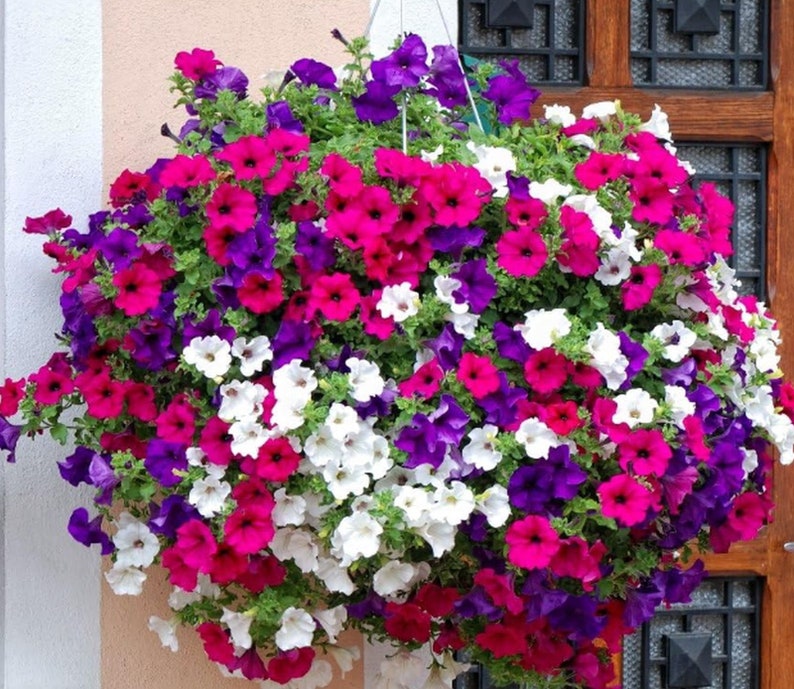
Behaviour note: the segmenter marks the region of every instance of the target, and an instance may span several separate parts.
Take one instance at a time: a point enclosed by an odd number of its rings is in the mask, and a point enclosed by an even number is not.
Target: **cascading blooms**
[[[350,626],[400,649],[380,669],[381,688],[446,687],[464,666],[454,654],[486,664],[496,681],[529,681],[547,687],[606,687],[622,634],[639,626],[660,602],[685,601],[702,576],[702,564],[682,564],[692,542],[724,551],[735,540],[752,538],[769,517],[770,441],[789,464],[794,442],[794,388],[779,377],[776,324],[756,298],[741,295],[729,267],[731,204],[708,183],[693,188],[691,167],[676,158],[663,112],[644,122],[615,103],[594,103],[578,119],[564,106],[529,111],[538,95],[515,64],[479,65],[469,82],[488,131],[474,128],[456,51],[408,35],[388,57],[372,61],[363,39],[348,43],[352,60],[343,79],[314,59],[298,60],[279,89],[266,89],[261,103],[248,99],[246,76],[200,48],[178,54],[173,85],[189,116],[176,139],[178,152],[143,172],[124,171],[110,188],[110,208],[91,216],[87,232],[78,232],[60,209],[26,221],[25,231],[46,235],[45,250],[62,276],[63,350],[24,380],[7,380],[0,390],[0,446],[13,456],[20,436],[46,431],[76,447],[58,466],[65,481],[97,488],[93,507],[76,509],[67,527],[74,538],[113,559],[106,578],[116,594],[139,594],[151,564],[161,563],[172,585],[170,621],[152,617],[150,625],[173,650],[179,624],[195,627],[210,659],[236,675],[309,689],[330,682],[332,663],[348,670],[356,653],[336,640]],[[408,153],[402,152],[401,106],[406,109]]]

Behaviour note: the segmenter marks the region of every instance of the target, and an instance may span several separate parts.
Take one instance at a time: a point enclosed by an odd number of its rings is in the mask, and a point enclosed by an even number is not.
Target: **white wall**
[[[456,0],[381,0],[379,6],[376,0],[370,0],[373,10],[377,7],[370,33],[372,50],[376,56],[386,53],[401,31],[420,34],[430,50],[433,45],[446,44],[456,45],[458,37],[458,12]],[[447,29],[451,37],[447,38]]]
[[[50,272],[52,264],[41,255],[40,237],[24,235],[20,230],[27,215],[40,215],[59,205],[80,223],[99,207],[101,197],[102,125],[101,80],[101,0],[4,0],[3,68],[5,84],[3,130],[4,201],[3,208],[4,233],[3,272],[0,300],[5,317],[0,354],[0,376],[24,376],[45,362],[54,345],[53,334],[58,328],[58,280]],[[3,686],[7,689],[99,689],[99,558],[71,540],[65,528],[72,508],[91,499],[86,493],[82,496],[60,479],[55,462],[64,449],[50,443],[20,441],[18,463],[0,468],[1,503],[4,510],[2,556],[4,567],[0,572],[2,589]]]

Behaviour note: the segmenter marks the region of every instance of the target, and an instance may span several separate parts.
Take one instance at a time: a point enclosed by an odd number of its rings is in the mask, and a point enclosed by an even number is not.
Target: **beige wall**
[[[103,0],[103,66],[104,178],[109,184],[122,169],[145,170],[157,157],[172,155],[172,144],[158,133],[164,121],[177,131],[185,118],[184,111],[173,111],[167,80],[173,70],[173,58],[178,51],[200,47],[213,50],[225,64],[240,67],[250,79],[249,92],[256,95],[268,72],[283,70],[299,57],[310,56],[334,66],[344,64],[341,46],[329,35],[332,28],[339,28],[347,36],[361,35],[366,25],[369,11],[368,0],[203,0]],[[146,628],[150,615],[170,616],[165,601],[169,591],[162,572],[152,568],[143,597],[115,597],[104,584],[102,590],[102,689],[209,689],[246,686],[241,681],[221,678],[218,670],[205,658],[194,632],[188,629],[179,630],[180,650],[177,656],[161,646],[158,637]],[[363,686],[361,665],[350,675],[334,684],[338,689]]]

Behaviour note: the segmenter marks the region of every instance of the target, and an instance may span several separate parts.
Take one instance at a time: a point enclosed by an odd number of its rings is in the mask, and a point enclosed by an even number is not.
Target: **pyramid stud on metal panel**
[[[666,635],[667,647],[667,686],[673,689],[693,689],[712,686],[712,635],[703,633],[676,633]]]
[[[487,23],[489,27],[508,28],[532,28],[533,24],[534,6],[534,0],[487,0]]]
[[[675,32],[715,34],[720,32],[720,0],[676,0],[675,9]]]

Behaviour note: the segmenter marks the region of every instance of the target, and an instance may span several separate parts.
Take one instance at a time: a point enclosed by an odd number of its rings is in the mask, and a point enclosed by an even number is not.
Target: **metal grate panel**
[[[719,4],[719,32],[713,34],[676,32],[675,27],[676,6],[682,0],[631,0],[631,69],[635,86],[711,89],[726,89],[761,90],[767,88],[769,67],[769,0],[722,0]]]
[[[460,22],[460,52],[482,60],[496,62],[502,59],[517,59],[532,84],[582,84],[584,80],[584,18],[585,0],[534,0],[534,11],[532,28],[494,28],[487,24],[487,0],[459,0]]]
[[[677,145],[679,157],[690,162],[696,170],[695,181],[713,181],[719,190],[734,202],[735,214],[732,235],[734,254],[729,260],[742,284],[741,292],[765,299],[766,239],[766,207],[767,149],[763,146],[748,144],[725,145],[681,143]]]
[[[623,664],[623,689],[667,689],[668,639],[682,634],[712,635],[711,673],[713,689],[759,689],[760,605],[762,586],[762,579],[712,578],[704,581],[694,593],[691,603],[658,608],[653,619],[624,641]]]

